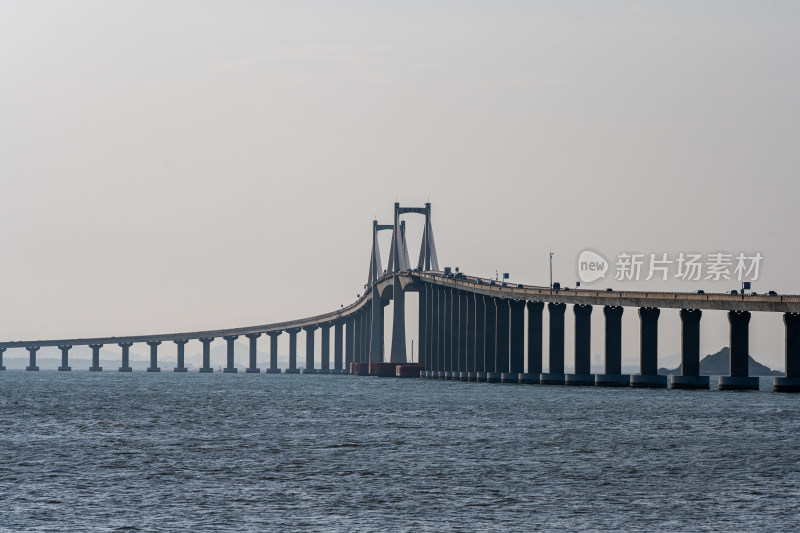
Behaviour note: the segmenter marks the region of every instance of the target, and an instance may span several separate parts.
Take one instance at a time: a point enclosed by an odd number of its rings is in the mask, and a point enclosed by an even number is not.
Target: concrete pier
[[[538,373],[518,373],[518,382],[522,384],[540,384],[541,374],[540,372]]]
[[[270,339],[270,362],[269,367],[265,373],[276,374],[282,373],[278,365],[278,338],[282,331],[272,331],[267,333]]]
[[[317,325],[313,325],[302,328],[306,331],[306,348],[305,367],[302,373],[307,374],[316,374],[314,358],[315,348],[315,332],[318,327]]]
[[[738,390],[759,390],[758,377],[749,377],[749,331],[750,311],[729,311],[728,316],[730,328],[730,339],[729,376],[719,376],[719,391]]]
[[[354,354],[355,356],[356,318],[352,316],[346,318],[345,327],[346,333],[344,357],[344,364],[342,368],[350,370],[350,363],[355,361]]]
[[[334,355],[333,370],[340,371],[343,367],[344,340],[343,336],[344,332],[344,319],[337,319],[334,323]]]
[[[88,346],[92,349],[92,365],[89,370],[92,371],[102,371],[102,367],[100,366],[99,359],[99,353],[100,349],[104,344],[92,344]]]
[[[461,291],[458,298],[459,306],[459,317],[458,324],[459,328],[458,341],[458,369],[460,373],[459,378],[463,381],[467,381],[467,372],[469,371],[468,360],[468,355],[469,351],[467,347],[468,333],[468,317],[470,312],[468,295],[465,291]]]
[[[390,358],[390,362],[395,363],[405,363],[408,361],[406,351],[405,316],[405,293],[399,275],[395,275],[393,281],[393,319],[392,340]],[[378,332],[379,338],[383,338],[383,324],[381,321],[380,328]],[[383,361],[383,347],[381,342],[380,358],[375,361]]]
[[[249,340],[249,365],[247,369],[246,368],[246,373],[260,373],[260,370],[257,365],[257,341],[261,334],[262,333],[250,333],[245,335]]]
[[[416,355],[417,362],[421,365],[420,376],[428,367],[426,359],[427,355],[430,317],[428,315],[428,304],[427,300],[429,288],[426,284],[418,291],[418,326],[419,348]]]
[[[3,363],[3,355],[6,349],[7,348],[0,348],[0,371],[4,371],[7,369],[6,368]]]
[[[200,373],[212,373],[213,369],[210,365],[210,344],[215,338],[202,338],[199,339],[203,346],[202,351],[202,366],[199,370]]]
[[[290,348],[289,351],[289,367],[285,369],[285,373],[290,374],[296,374],[300,372],[296,365],[297,357],[297,334],[300,330],[300,328],[293,328],[286,331],[289,333]]]
[[[452,289],[446,289],[444,293],[444,346],[443,369],[445,373],[452,372],[453,366],[453,322],[453,293]],[[447,379],[447,373],[444,378]]]
[[[528,310],[528,336],[527,359],[527,373],[538,376],[542,372],[543,332],[542,325],[542,319],[544,304],[543,302],[528,301],[526,305]]]
[[[476,380],[479,380],[479,374],[485,372],[486,367],[485,358],[486,351],[485,347],[486,343],[486,333],[485,329],[486,321],[486,296],[475,294],[474,337],[474,352]]]
[[[122,351],[121,360],[121,365],[118,371],[121,372],[132,372],[132,369],[129,363],[129,350],[133,343],[129,342],[118,343]]]
[[[502,374],[498,372],[486,372],[486,382],[489,383],[499,383],[501,380]]]
[[[238,335],[229,335],[222,338],[226,341],[226,366],[223,370],[223,373],[237,373],[238,371],[235,365],[235,340],[238,339]]]
[[[709,389],[709,376],[699,376],[700,332],[700,322],[703,311],[695,309],[680,309],[681,325],[681,375],[671,375],[671,388],[676,389]]]
[[[510,373],[510,312],[509,301],[505,299],[496,298],[495,301],[497,312],[496,320],[497,326],[496,335],[496,361],[495,372],[504,373]]]
[[[549,367],[548,372],[540,374],[540,384],[565,384],[564,365],[564,339],[565,335],[564,320],[566,305],[562,303],[558,303],[548,302],[549,326]]]
[[[485,370],[487,374],[487,383],[489,378],[488,374],[498,372],[497,367],[496,355],[497,351],[497,308],[493,297],[486,296],[485,301]],[[497,377],[499,381],[499,373]]]
[[[158,366],[157,355],[157,351],[158,347],[161,343],[161,341],[149,341],[145,343],[150,347],[150,365],[147,369],[147,372],[160,372],[160,368]]]
[[[179,339],[172,341],[176,344],[177,350],[177,365],[174,369],[174,372],[187,372],[187,368],[185,366],[185,346],[188,341],[187,339]]]
[[[29,364],[26,368],[26,371],[39,371],[39,367],[37,365],[36,358],[36,354],[40,347],[36,346],[30,346],[25,348],[29,351]]]
[[[519,300],[509,300],[509,372],[518,376],[525,372],[525,349],[524,342],[525,314],[525,301]]]
[[[594,375],[591,374],[591,314],[593,309],[591,305],[574,305],[573,310],[575,321],[574,341],[575,345],[574,362],[575,373],[565,377],[565,385],[583,386],[594,385],[595,381]]]
[[[60,349],[62,356],[61,364],[58,368],[58,371],[71,371],[71,367],[69,365],[69,351],[72,346],[68,345],[62,345],[58,347]]]
[[[330,331],[331,323],[324,323],[320,325],[321,331],[321,365],[320,370],[325,371],[322,373],[329,373],[330,369]]]
[[[658,375],[658,365],[657,361],[658,347],[658,321],[660,314],[660,308],[644,307],[639,309],[640,325],[640,375],[630,375],[630,386],[636,388],[667,388],[667,376]]]
[[[773,385],[774,392],[800,392],[800,313],[784,313],[783,319],[785,326],[785,376],[774,378]]]
[[[623,307],[617,306],[604,306],[603,310],[605,318],[605,373],[596,375],[595,380],[595,385],[609,387],[630,386],[630,376],[621,374],[621,320],[623,312]]]

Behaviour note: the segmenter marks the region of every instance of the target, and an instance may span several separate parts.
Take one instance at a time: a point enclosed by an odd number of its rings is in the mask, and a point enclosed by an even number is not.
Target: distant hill
[[[729,375],[729,348],[724,346],[721,350],[713,354],[706,355],[700,362],[700,375]],[[784,373],[772,369],[756,361],[752,356],[748,356],[749,360],[749,369],[748,371],[750,376],[780,376]],[[662,375],[678,375],[682,372],[680,364],[677,368],[673,369],[660,368],[658,372]]]

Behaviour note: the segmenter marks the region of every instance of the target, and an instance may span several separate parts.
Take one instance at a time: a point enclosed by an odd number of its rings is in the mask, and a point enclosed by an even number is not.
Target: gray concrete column
[[[479,294],[475,294],[475,369],[477,381],[486,381],[486,364],[485,360],[486,348],[486,297]]]
[[[719,380],[719,390],[759,390],[758,377],[749,377],[749,331],[750,311],[728,311],[728,317],[730,328],[729,363],[729,376],[721,376]]]
[[[496,363],[497,345],[497,308],[493,297],[485,296],[485,380],[488,382],[499,382],[500,374]]]
[[[278,374],[281,373],[281,369],[278,366],[278,338],[282,331],[271,331],[266,333],[270,338],[270,362],[269,367],[266,371],[266,373]]]
[[[184,339],[179,339],[172,341],[176,344],[177,350],[177,365],[174,369],[174,372],[187,372],[187,368],[185,366],[185,346],[188,340]]]
[[[525,322],[525,310],[526,302],[521,300],[509,300],[510,337],[509,358],[509,372],[516,375],[518,381],[525,372],[525,348],[524,344]],[[527,383],[530,380],[526,377],[523,377]],[[535,379],[538,383],[538,374]]]
[[[285,370],[285,373],[290,374],[295,374],[299,373],[299,369],[297,369],[297,334],[300,330],[300,328],[293,328],[286,331],[289,333],[289,368]]]
[[[342,369],[344,349],[344,341],[343,337],[344,329],[344,324],[347,319],[339,318],[334,322],[334,359],[333,370],[339,373]]]
[[[567,304],[550,302],[547,304],[549,319],[549,336],[548,373],[544,373],[540,374],[540,383],[544,384],[563,385],[565,382],[564,365],[564,344],[565,334],[564,317]]]
[[[660,309],[651,307],[643,307],[639,309],[640,325],[640,375],[631,375],[630,380],[631,387],[640,388],[667,388],[667,377],[658,375],[658,319],[660,315]]]
[[[201,373],[212,373],[213,369],[210,364],[210,343],[213,342],[214,338],[203,338],[199,339],[203,346],[202,353],[202,366],[199,371]]]
[[[527,301],[528,319],[528,336],[527,359],[527,373],[533,375],[537,375],[541,374],[542,370],[543,334],[542,319],[544,304],[543,302]]]
[[[676,389],[709,389],[709,376],[699,376],[700,332],[700,322],[702,314],[702,310],[680,309],[681,327],[681,374],[671,376],[671,388]]]
[[[29,364],[26,368],[27,371],[39,371],[39,367],[37,365],[36,358],[36,354],[40,347],[36,346],[25,347],[29,352]]]
[[[305,367],[302,373],[305,374],[316,374],[314,361],[315,349],[315,330],[319,327],[316,325],[303,327],[306,333],[306,352]]]
[[[473,293],[467,293],[467,309],[468,311],[466,329],[467,328],[466,348],[468,381],[476,381],[477,377],[476,362],[476,316],[477,308],[476,299],[477,295]]]
[[[434,318],[433,343],[432,372],[431,377],[436,378],[444,377],[439,373],[444,371],[444,335],[443,331],[444,325],[444,296],[443,289],[438,286],[433,286],[433,297],[434,303],[433,310]]]
[[[88,346],[90,346],[92,350],[92,365],[89,370],[92,371],[102,371],[102,367],[100,366],[99,359],[99,354],[100,348],[104,345],[100,344],[92,344]]]
[[[150,347],[150,366],[147,368],[147,372],[160,372],[160,368],[158,366],[157,348],[161,343],[161,341],[149,341],[145,343]]]
[[[3,355],[6,349],[7,348],[0,348],[0,371],[4,371],[7,369],[6,368],[3,363]]]
[[[71,371],[71,367],[69,365],[69,351],[72,346],[68,345],[63,345],[58,347],[60,348],[62,355],[62,359],[61,364],[58,368],[58,371]]]
[[[133,343],[129,342],[118,343],[122,350],[121,359],[121,365],[119,368],[119,372],[132,372],[132,369],[129,363],[129,350]]]
[[[774,377],[773,388],[774,392],[800,392],[800,313],[784,313],[783,318],[785,326],[785,377]]]
[[[321,367],[317,372],[326,374],[330,372],[330,331],[331,323],[324,323],[320,325],[321,331]]]
[[[234,343],[237,338],[238,340],[238,335],[229,335],[223,337],[227,344],[227,357],[226,366],[223,370],[224,373],[237,373],[238,371],[235,365],[235,351],[235,345]]]
[[[345,351],[345,357],[343,370],[347,373],[349,373],[350,367],[350,363],[354,362],[355,347],[357,343],[355,339],[356,335],[356,317],[352,315],[347,317],[345,325],[346,332]]]
[[[453,297],[451,288],[443,288],[444,305],[443,328],[444,339],[443,376],[445,379],[452,378],[452,374],[453,367],[452,363],[453,325]]]
[[[424,376],[430,378],[435,377],[432,373],[436,371],[436,361],[438,349],[438,319],[437,290],[435,285],[425,283],[427,294],[426,303],[427,329],[426,344],[427,342]]]
[[[365,308],[364,315],[364,325],[363,329],[364,333],[362,341],[363,341],[362,348],[362,354],[364,362],[369,362],[369,350],[371,338],[372,324],[372,313],[368,312],[367,308]]]
[[[384,308],[382,304],[377,284],[373,284],[371,288],[371,294],[370,309],[371,315],[369,352],[368,361],[373,362],[383,362],[383,354],[382,333]],[[395,309],[395,315],[397,314]]]
[[[390,357],[390,362],[395,363],[407,363],[405,324],[405,294],[399,276],[395,275],[393,281],[393,318],[392,341],[392,347]]]
[[[574,374],[565,375],[565,384],[570,385],[586,386],[589,385],[593,386],[595,382],[595,377],[591,372],[591,314],[593,309],[591,305],[581,305],[577,304],[572,306],[575,320],[574,343],[575,347],[574,360]]]
[[[257,365],[257,341],[261,334],[262,333],[249,333],[245,335],[249,340],[249,365],[247,369],[246,368],[246,373],[260,373],[260,370]]]
[[[467,293],[463,291],[459,291],[458,296],[458,307],[459,311],[458,318],[458,363],[459,379],[463,381],[468,380],[467,357],[467,319],[469,312]]]
[[[363,321],[363,315],[361,311],[355,312],[355,324],[354,347],[354,357],[353,362],[362,362],[361,346],[362,342],[361,342],[363,335],[362,327]]]
[[[495,371],[501,373],[500,377],[502,381],[503,374],[509,374],[509,307],[508,300],[500,298],[495,298],[496,312],[496,356]]]
[[[630,376],[621,374],[621,320],[624,308],[620,306],[604,306],[603,310],[605,318],[605,373],[596,375],[595,382],[597,386],[630,386]]]
[[[422,365],[426,368],[428,325],[430,319],[428,315],[427,294],[428,284],[424,282],[418,292],[418,350],[416,359],[417,363]]]

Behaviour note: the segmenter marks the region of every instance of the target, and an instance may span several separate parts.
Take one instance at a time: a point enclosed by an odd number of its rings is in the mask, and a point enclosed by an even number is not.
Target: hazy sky
[[[317,314],[351,302],[367,280],[372,218],[390,222],[393,201],[418,206],[431,199],[440,262],[481,276],[509,270],[515,281],[547,284],[549,246],[555,251],[555,279],[573,285],[577,252],[588,246],[611,257],[618,252],[759,251],[765,256],[756,290],[799,293],[796,207],[800,185],[800,3],[787,1],[651,2],[267,2],[259,1],[47,2],[0,0],[0,337],[4,340],[155,333],[260,324]],[[751,324],[751,353],[772,366],[783,366],[783,325],[779,314],[756,315]],[[726,314],[707,312],[703,322],[703,351],[715,351],[728,342]],[[738,285],[655,281],[639,284],[608,281],[605,286],[659,290],[730,290]],[[660,354],[679,353],[678,311],[662,311]],[[638,357],[638,324],[635,309],[625,309],[625,358]],[[602,353],[602,311],[594,311],[592,353]],[[418,251],[420,220],[408,219],[412,262]],[[572,358],[572,330],[567,331],[567,358]]]

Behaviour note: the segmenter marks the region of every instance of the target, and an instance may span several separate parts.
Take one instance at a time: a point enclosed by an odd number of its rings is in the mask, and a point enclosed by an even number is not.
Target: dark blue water
[[[0,530],[113,530],[336,530],[340,531],[529,530],[538,529],[649,531],[657,530],[800,531],[800,396],[768,393],[735,393],[523,386],[339,376],[32,372],[0,372]]]

